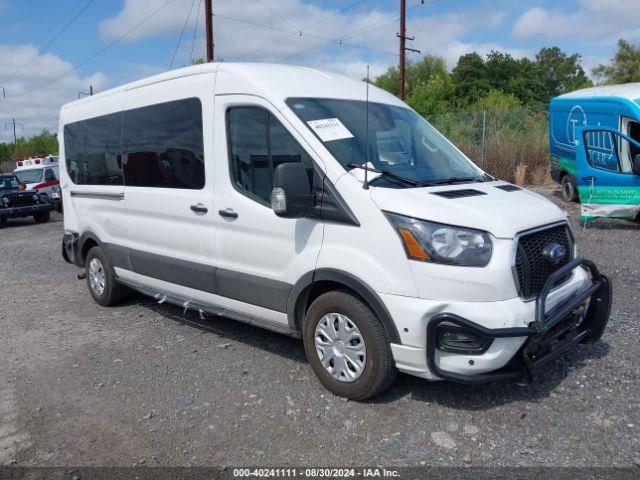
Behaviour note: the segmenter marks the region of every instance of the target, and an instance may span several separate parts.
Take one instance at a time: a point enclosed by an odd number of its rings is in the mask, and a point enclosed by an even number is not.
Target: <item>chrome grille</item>
[[[562,224],[552,227],[521,234],[517,239],[515,262],[515,278],[520,296],[526,299],[531,299],[536,297],[543,287],[550,274],[568,263],[573,259],[573,239],[568,225]],[[543,252],[546,246],[556,243],[565,247],[566,255],[557,263],[553,263],[544,257]],[[569,273],[566,278],[562,279],[559,283],[569,278],[571,274]]]

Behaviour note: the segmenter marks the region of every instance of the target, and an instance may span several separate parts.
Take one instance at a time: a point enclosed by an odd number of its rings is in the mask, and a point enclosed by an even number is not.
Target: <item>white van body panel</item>
[[[105,243],[120,245],[126,244],[128,240],[126,214],[124,203],[124,185],[74,185],[69,176],[67,168],[82,168],[82,166],[67,165],[65,154],[65,143],[73,140],[64,136],[64,125],[100,115],[106,115],[121,111],[123,98],[120,93],[124,90],[120,88],[114,91],[104,93],[91,98],[91,101],[81,100],[63,106],[60,117],[60,131],[58,136],[60,144],[60,185],[62,190],[64,207],[64,222],[65,232],[90,232],[97,236]]]
[[[334,223],[327,223],[325,227],[325,237],[318,261],[318,268],[336,269],[366,280],[369,286],[376,292],[415,297],[417,292],[411,270],[401,243],[381,210],[373,207],[368,191],[363,189],[362,184],[349,174],[345,174],[337,181],[336,186],[360,223],[360,228]]]
[[[566,222],[566,214],[549,201],[527,190],[504,192],[497,188],[499,182],[470,183],[437,187],[396,189],[371,186],[365,190],[360,174],[346,171],[285,101],[294,98],[333,98],[374,102],[408,108],[405,104],[387,92],[343,76],[305,68],[279,65],[214,63],[174,70],[65,105],[60,117],[61,179],[65,209],[64,228],[67,235],[93,234],[103,244],[117,246],[126,260],[114,269],[119,280],[158,299],[243,320],[256,319],[298,335],[301,321],[291,309],[298,286],[318,272],[338,272],[357,280],[380,304],[392,323],[383,325],[395,339],[389,343],[399,370],[429,379],[438,379],[427,363],[427,329],[434,316],[446,312],[470,319],[486,329],[524,328],[533,322],[536,304],[519,297],[513,275],[514,257],[518,233],[531,229]],[[82,168],[67,164],[64,153],[70,139],[64,136],[64,125],[107,114],[196,96],[202,104],[205,184],[201,190],[119,186],[74,185],[66,168]],[[228,108],[248,106],[263,108],[279,121],[315,163],[319,174],[329,182],[353,217],[352,223],[309,218],[290,219],[278,217],[266,201],[258,201],[239,191],[231,174],[227,118]],[[486,267],[464,267],[409,260],[397,231],[387,219],[385,212],[489,232],[493,246],[492,258]],[[448,372],[473,375],[500,369],[517,353],[527,337],[497,338],[484,353],[473,355],[436,351],[437,365]],[[131,259],[136,255],[153,264],[155,258],[164,261],[167,269],[212,276],[215,285],[206,292],[184,282],[172,282],[140,273]],[[548,297],[547,310],[565,301],[589,283],[589,275],[580,266]],[[479,190],[483,195],[448,200],[432,193],[465,189]],[[208,211],[191,211],[194,205],[201,205]]]
[[[450,225],[462,226],[487,231],[497,238],[512,239],[517,233],[540,226],[566,220],[566,213],[554,204],[540,195],[524,189],[513,192],[505,192],[495,187],[505,182],[468,183],[463,186],[443,186],[403,190],[384,188],[372,188],[371,196],[380,209],[394,212],[413,217]],[[449,199],[434,194],[439,192],[457,189],[473,189],[487,194],[463,198]]]
[[[215,113],[216,125],[214,130],[217,137],[213,156],[216,160],[214,176],[217,210],[237,213],[237,218],[223,217],[216,212],[214,217],[216,236],[215,245],[219,275],[224,278],[228,275],[246,275],[245,279],[254,285],[255,295],[269,295],[270,289],[287,289],[306,274],[313,271],[322,245],[325,224],[312,219],[289,219],[277,217],[269,205],[260,203],[242,193],[233,185],[227,143],[227,112],[229,108],[247,106],[258,107],[269,111],[293,136],[308,152],[312,153],[305,141],[272,104],[261,97],[245,95],[218,95],[216,99]],[[325,165],[316,155],[314,160],[321,169]],[[222,76],[218,85],[225,87],[225,80]],[[256,277],[267,280],[266,284]]]
[[[215,210],[214,177],[213,136],[206,133],[203,137],[205,176],[205,185],[201,190],[187,189],[128,186],[124,188],[128,236],[125,246],[133,250],[205,265],[215,266],[215,230],[213,226]],[[206,73],[197,76],[179,77],[171,82],[171,88],[166,88],[165,83],[153,83],[142,88],[128,89],[122,93],[123,101],[128,110],[162,103],[191,98],[197,98],[201,101],[203,132],[212,132],[214,115],[213,108],[215,73]],[[192,212],[191,205],[202,205],[209,210],[206,214]]]

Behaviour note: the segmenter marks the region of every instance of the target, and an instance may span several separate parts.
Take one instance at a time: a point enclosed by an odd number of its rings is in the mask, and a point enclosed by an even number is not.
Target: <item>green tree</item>
[[[9,160],[13,161],[17,158],[37,155],[42,154],[57,154],[59,149],[57,135],[53,134],[46,130],[44,130],[39,134],[27,139],[23,137],[18,138],[16,144],[10,143],[0,143],[0,161],[4,161]]]
[[[581,59],[581,55],[575,54],[569,56],[558,47],[547,47],[541,49],[536,56],[534,73],[535,77],[538,81],[538,96],[537,100],[544,103],[548,103],[553,97],[575,90],[592,86],[592,83],[585,73],[580,63]]]
[[[452,91],[452,83],[449,74],[445,72],[447,75],[435,75],[425,82],[421,82],[414,87],[411,93],[407,98],[407,103],[418,113],[423,116],[427,116],[441,113],[446,111],[449,106],[449,101]]]
[[[385,90],[393,94],[394,95],[399,96],[399,72],[397,66],[390,66],[385,73],[377,77],[372,83],[376,86]]]
[[[406,67],[406,94],[408,98],[417,86],[429,82],[430,79],[435,76],[441,77],[449,75],[445,61],[442,57],[430,55],[426,55],[417,62],[408,61]],[[400,76],[398,67],[392,65],[386,72],[375,79],[373,84],[397,96],[399,95]]]
[[[608,84],[615,84],[635,82],[640,81],[640,47],[634,45],[620,38],[618,45],[618,50],[608,65],[602,64],[593,69],[592,73],[599,79],[599,83]]]
[[[488,79],[487,72],[487,68],[484,59],[478,54],[474,52],[460,57],[456,66],[452,72],[453,90],[452,94],[453,100],[458,107],[465,107],[472,103],[476,99],[485,96],[491,89],[491,84]]]
[[[513,109],[521,106],[522,104],[520,100],[512,93],[506,93],[499,90],[491,90],[487,95],[479,99],[474,103],[471,106],[470,110],[474,111],[491,110],[502,110]]]

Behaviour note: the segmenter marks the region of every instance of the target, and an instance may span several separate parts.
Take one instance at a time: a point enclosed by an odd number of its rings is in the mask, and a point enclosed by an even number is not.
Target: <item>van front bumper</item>
[[[549,277],[535,302],[523,302],[519,299],[494,303],[495,314],[503,313],[512,317],[501,321],[486,322],[483,318],[491,314],[491,304],[462,305],[458,304],[439,305],[435,314],[430,316],[424,323],[425,332],[420,347],[407,345],[391,345],[398,368],[407,373],[430,379],[446,379],[462,383],[473,384],[495,381],[511,380],[523,383],[531,382],[536,372],[552,359],[579,343],[593,343],[602,336],[610,314],[612,292],[609,280],[601,274],[592,262],[579,258],[561,268]],[[485,347],[477,352],[457,352],[442,343],[438,331],[443,327],[486,339]],[[573,278],[568,284],[555,288],[570,271],[574,271]],[[412,327],[418,327],[421,322],[413,322]]]

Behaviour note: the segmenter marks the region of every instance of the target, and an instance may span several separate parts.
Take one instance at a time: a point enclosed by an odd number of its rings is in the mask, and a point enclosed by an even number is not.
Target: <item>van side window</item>
[[[205,184],[202,109],[200,100],[196,98],[184,99],[126,111],[124,113],[122,142],[125,186],[150,187],[188,189],[202,189]]]
[[[66,160],[66,167],[71,180],[77,185],[123,185],[122,171],[119,157],[120,149],[121,125],[122,113],[115,113],[65,125],[64,130],[64,144]]]
[[[311,158],[281,123],[268,111],[259,107],[235,107],[228,110],[227,115],[229,149],[231,158],[231,174],[234,185],[238,190],[259,202],[269,204],[270,200],[274,173],[279,164],[293,162],[302,162],[307,169],[311,181],[313,173],[313,162]]]

